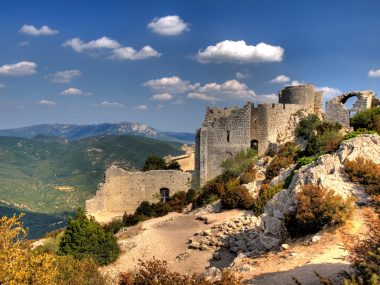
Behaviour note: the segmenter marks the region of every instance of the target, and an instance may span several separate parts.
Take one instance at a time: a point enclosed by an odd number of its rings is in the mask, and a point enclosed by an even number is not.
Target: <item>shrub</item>
[[[56,267],[57,265],[57,275],[56,280],[57,284],[62,285],[105,285],[106,283],[104,279],[100,273],[98,269],[98,264],[94,260],[87,258],[80,260],[75,259],[71,256],[61,256],[57,258]]]
[[[189,274],[183,275],[169,270],[168,265],[166,261],[158,260],[153,258],[152,260],[146,261],[139,260],[139,268],[133,272],[123,273],[119,274],[119,285],[193,285],[236,285],[241,284],[241,278],[237,278],[231,271],[226,270],[222,272],[221,280],[214,282],[208,281],[204,276],[195,274],[191,275]]]
[[[322,123],[318,116],[314,114],[311,114],[306,117],[300,120],[300,121],[296,129],[296,135],[305,139],[308,140],[311,138],[314,132]]]
[[[58,255],[71,255],[78,259],[82,259],[90,257],[94,259],[99,265],[106,265],[116,260],[119,255],[119,250],[116,239],[113,234],[104,230],[92,217],[88,219],[84,211],[79,207],[74,218],[69,217],[67,229],[66,228],[59,245]]]
[[[214,180],[209,182],[202,188],[201,192],[196,198],[193,203],[193,208],[202,207],[206,205],[215,201],[221,197],[225,190],[225,186],[221,183],[220,182],[216,182],[216,180]]]
[[[356,130],[363,128],[370,130],[376,131],[376,132],[380,133],[380,108],[378,107],[373,107],[375,108],[367,109],[366,110],[356,113],[351,119],[350,125]]]
[[[311,164],[312,163],[317,160],[318,157],[317,156],[313,156],[309,157],[304,156],[300,158],[299,158],[296,163],[297,163],[297,168],[299,168],[305,165]]]
[[[170,197],[167,203],[169,206],[170,211],[182,212],[183,208],[188,204],[186,192],[181,191],[176,193],[171,197]]]
[[[230,209],[240,208],[241,209],[249,209],[252,205],[254,201],[253,197],[251,195],[246,187],[242,185],[239,185],[231,190],[225,191],[221,197],[221,201],[224,207]]]
[[[137,224],[142,221],[143,221],[147,219],[146,216],[134,214],[129,214],[129,215],[125,213],[123,216],[123,222],[124,226],[128,227],[129,226],[133,226]]]
[[[246,170],[250,163],[257,158],[257,152],[253,149],[245,149],[247,150],[242,150],[232,158],[224,160],[221,165],[223,172],[230,172],[234,174],[236,176],[238,176]]]
[[[273,158],[266,170],[266,171],[265,175],[267,180],[269,181],[280,174],[281,169],[283,169],[287,168],[291,165],[294,164],[296,159],[299,154],[299,150],[297,146],[293,143],[292,142],[288,142],[283,145],[278,154],[275,158]]]
[[[166,167],[167,167],[164,159],[160,157],[153,155],[149,155],[151,156],[148,156],[145,162],[142,170],[145,171],[153,170],[157,170],[166,169]]]
[[[247,184],[255,181],[256,177],[257,171],[252,163],[247,167],[247,168],[244,173],[240,176],[240,184]]]
[[[258,197],[255,200],[251,208],[256,216],[258,216],[262,214],[268,201],[270,201],[274,196],[275,195],[283,189],[283,185],[281,184],[271,185],[267,184],[263,184],[260,189]]]
[[[116,219],[114,220],[113,220],[109,223],[103,226],[103,229],[108,232],[115,234],[123,227],[124,227],[124,224],[122,219]]]
[[[186,200],[187,204],[189,204],[193,202],[197,194],[197,191],[194,189],[189,189],[186,193]]]
[[[166,167],[166,169],[171,170],[180,170],[180,166],[178,162],[177,161],[173,161],[169,163]]]
[[[357,157],[355,160],[351,161],[346,160],[344,163],[345,170],[349,177],[351,181],[364,185],[368,193],[378,195],[380,194],[380,164],[375,163],[370,160],[365,159],[362,157]]]
[[[285,225],[291,237],[297,237],[315,233],[321,230],[325,225],[338,225],[344,223],[352,214],[354,208],[353,203],[353,198],[349,198],[345,199],[340,196],[335,194],[332,190],[328,190],[314,185],[305,185],[299,193],[297,193],[297,200],[298,202],[296,210],[285,217]]]
[[[325,153],[329,153],[334,151],[338,149],[343,139],[342,135],[337,131],[335,130],[326,130],[321,133],[319,133],[311,138],[308,142],[305,149],[304,154],[307,156],[318,156]]]

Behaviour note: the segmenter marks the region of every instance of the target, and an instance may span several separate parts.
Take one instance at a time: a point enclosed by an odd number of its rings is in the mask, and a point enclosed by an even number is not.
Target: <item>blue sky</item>
[[[193,131],[200,126],[207,105],[221,106],[243,105],[247,100],[258,102],[275,101],[277,92],[286,85],[310,82],[325,91],[326,98],[352,90],[372,89],[378,94],[380,90],[380,1],[238,1],[195,1],[2,1],[0,11],[0,128],[10,128],[42,123],[72,123],[81,124],[128,121],[145,123],[160,130]]]

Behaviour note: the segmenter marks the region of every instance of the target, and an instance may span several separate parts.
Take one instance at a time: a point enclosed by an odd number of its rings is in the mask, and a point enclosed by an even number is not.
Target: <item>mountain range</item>
[[[94,136],[107,135],[136,135],[164,141],[176,141],[186,143],[194,143],[194,133],[178,132],[168,132],[160,131],[141,123],[123,122],[119,123],[109,123],[86,125],[62,124],[42,124],[19,128],[0,130],[0,136],[8,136],[17,137],[32,138],[38,135],[52,136],[64,138],[72,140],[77,140]]]

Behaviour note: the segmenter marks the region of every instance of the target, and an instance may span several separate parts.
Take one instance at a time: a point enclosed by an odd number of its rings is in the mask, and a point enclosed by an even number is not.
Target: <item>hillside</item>
[[[107,136],[91,137],[79,140],[73,141],[55,137],[39,136],[31,139],[11,137],[0,137],[0,203],[7,205],[34,212],[47,213],[57,213],[65,211],[70,211],[77,206],[82,205],[85,200],[95,193],[97,186],[102,180],[106,167],[115,162],[127,168],[141,168],[146,158],[150,154],[162,156],[170,154],[175,155],[180,154],[180,143],[154,140],[137,136]]]
[[[172,132],[162,132],[141,123],[122,122],[112,124],[108,123],[88,125],[55,124],[47,124],[35,125],[26,127],[10,129],[0,130],[0,136],[8,136],[17,137],[32,138],[38,135],[54,136],[74,140],[82,139],[93,136],[108,135],[137,135],[154,139],[169,141],[176,141],[188,143],[194,143],[194,133]]]

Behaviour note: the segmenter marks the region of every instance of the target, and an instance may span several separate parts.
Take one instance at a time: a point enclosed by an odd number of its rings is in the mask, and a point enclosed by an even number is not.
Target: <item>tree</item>
[[[167,165],[166,169],[171,170],[180,170],[180,166],[178,162],[176,161],[172,161]]]
[[[75,218],[69,217],[68,224],[59,246],[58,255],[71,255],[78,259],[83,259],[89,257],[93,258],[99,265],[106,265],[116,260],[119,255],[119,250],[116,239],[113,234],[104,230],[92,217],[89,220],[82,208],[78,208]]]
[[[143,167],[143,171],[168,169],[167,168],[166,164],[163,158],[153,155],[149,155],[151,156],[148,156]]]

